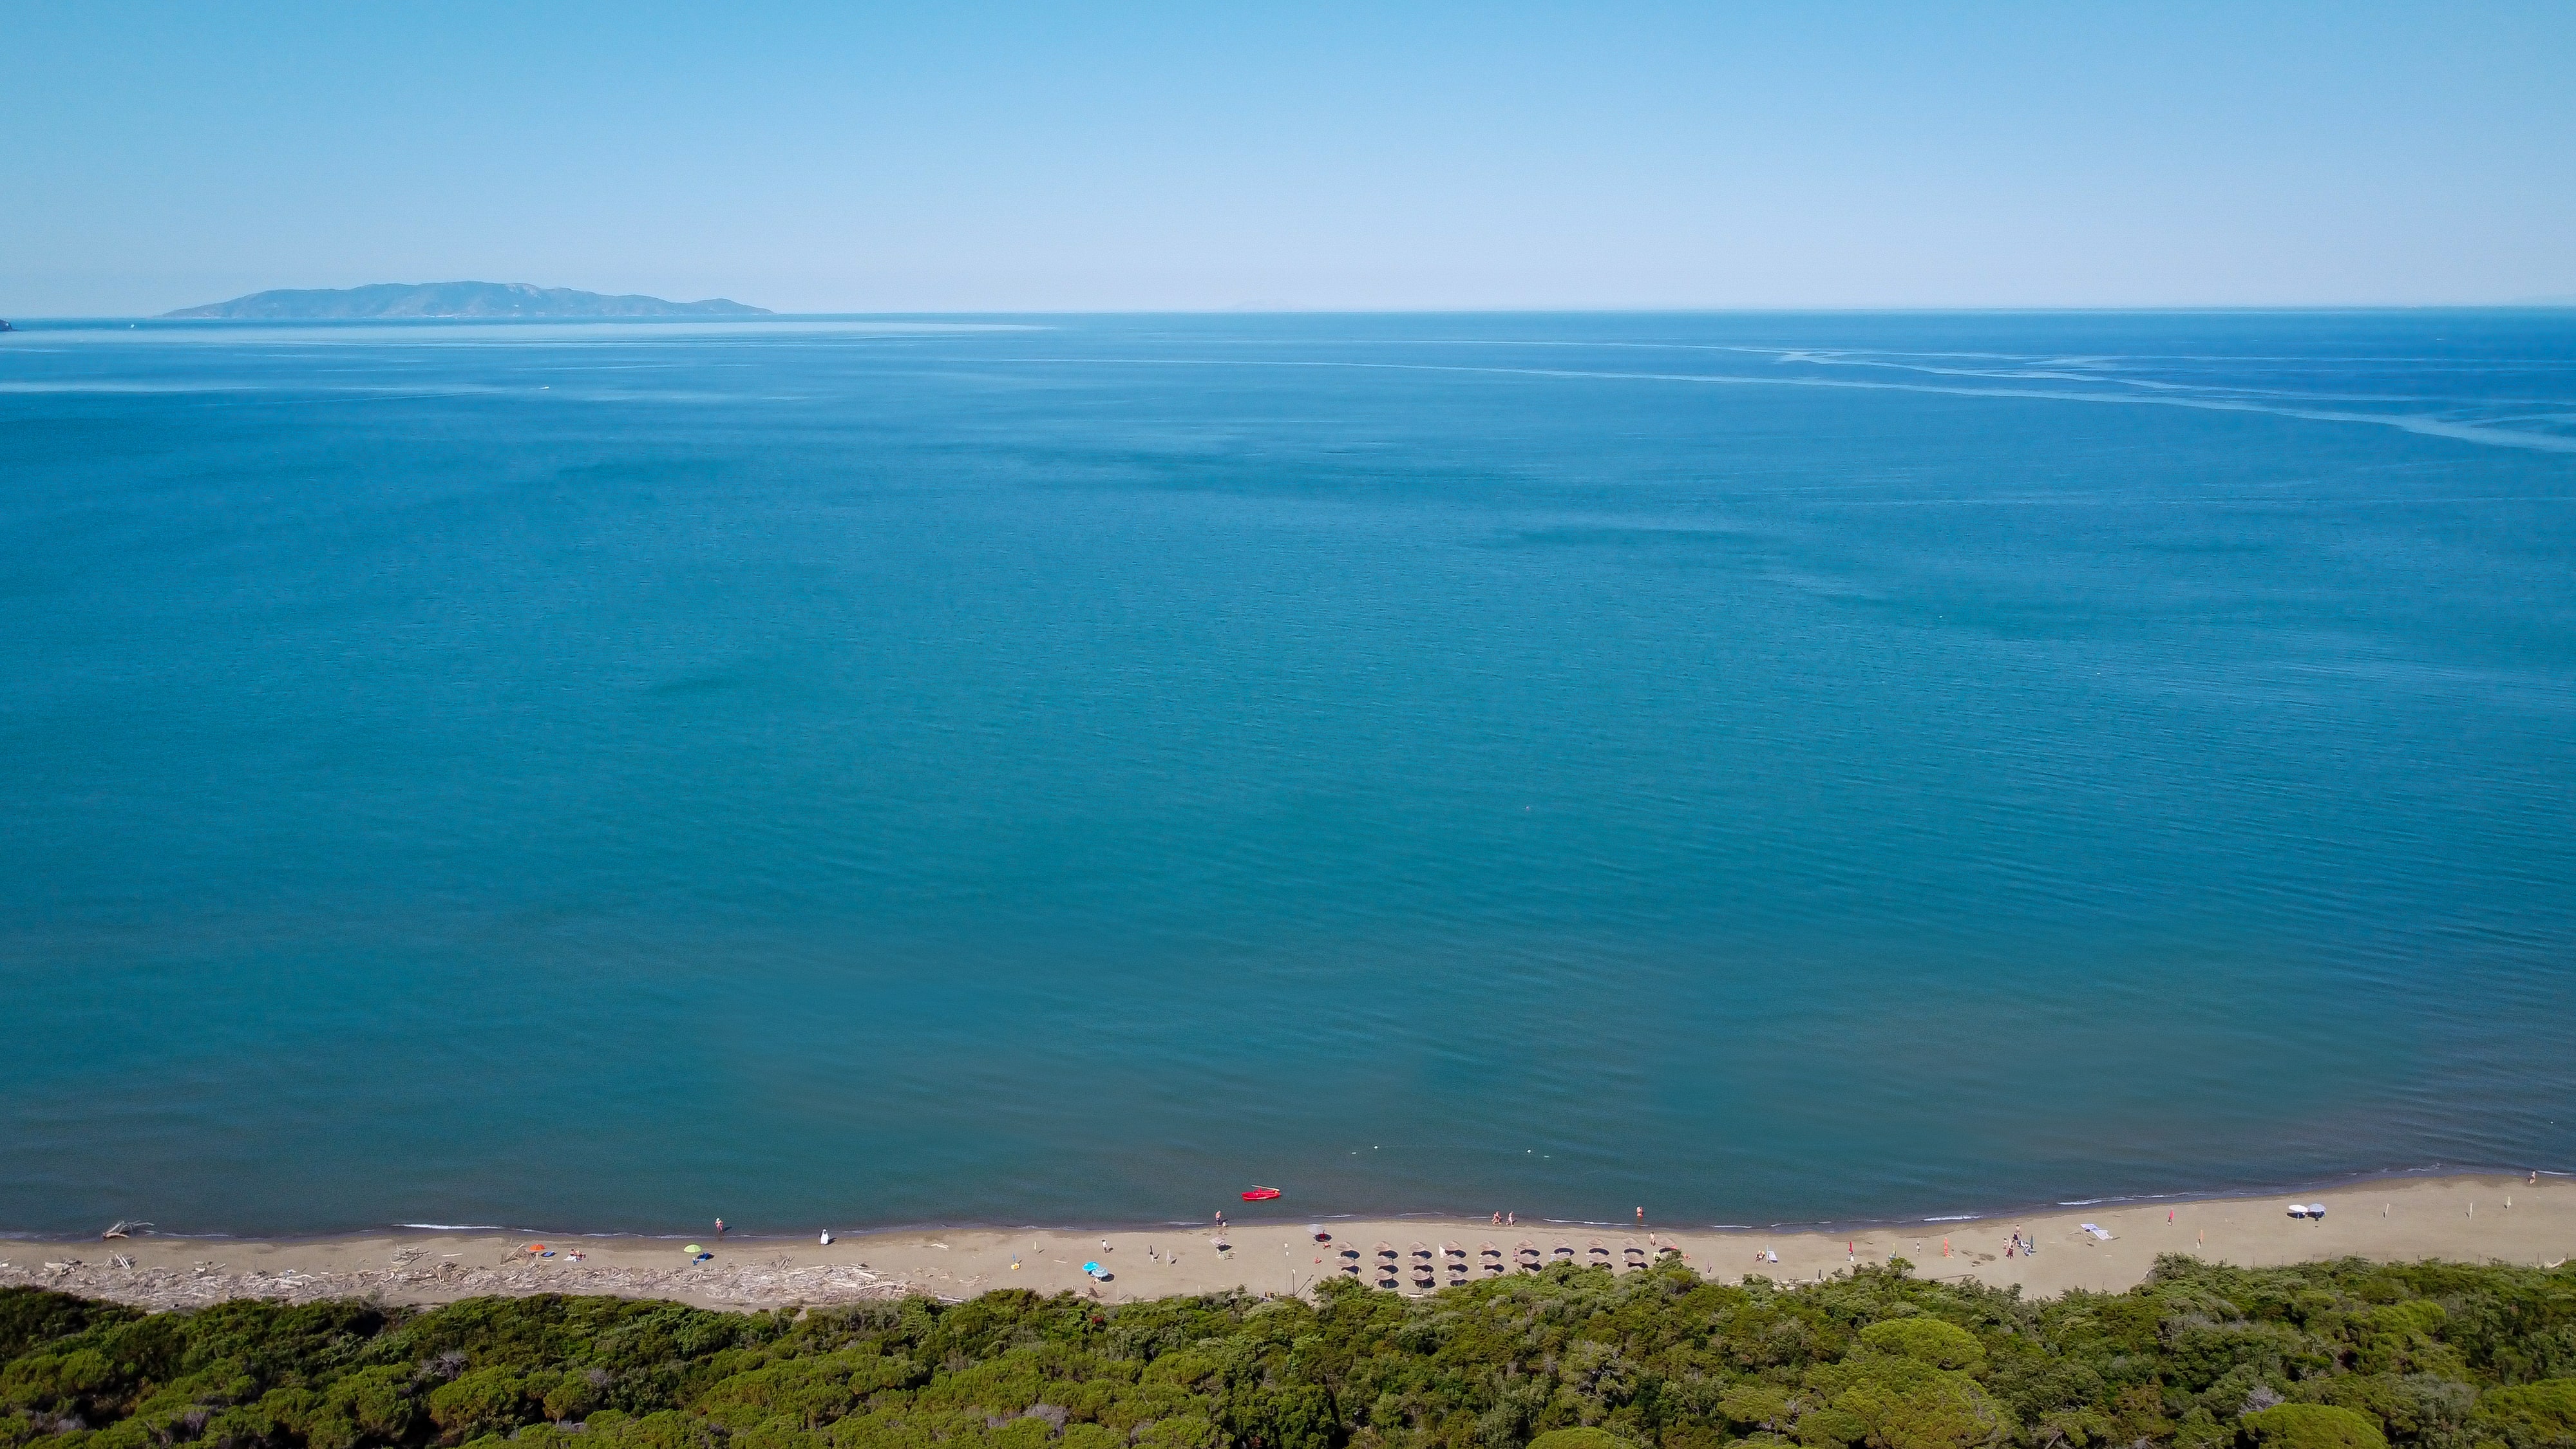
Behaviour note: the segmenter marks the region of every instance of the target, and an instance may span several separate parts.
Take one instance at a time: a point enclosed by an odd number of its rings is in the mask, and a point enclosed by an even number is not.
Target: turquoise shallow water
[[[298,1231],[412,1221],[643,1230],[1194,1218],[1268,1182],[1298,1214],[1402,1209],[1764,1223],[2269,1184],[2428,1164],[2576,1167],[2576,312],[2299,314],[1033,318],[1016,325],[40,326],[0,339],[0,1096],[0,1228]]]

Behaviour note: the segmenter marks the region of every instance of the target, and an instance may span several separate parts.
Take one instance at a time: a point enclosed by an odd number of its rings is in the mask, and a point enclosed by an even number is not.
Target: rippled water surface
[[[1300,1214],[1411,1208],[1710,1223],[1906,1214],[2109,1194],[2265,1185],[2428,1163],[2576,1166],[2576,312],[2359,314],[1149,318],[741,325],[37,326],[0,342],[0,1228],[326,1229],[405,1220],[645,1229],[1200,1217],[1260,1181]]]

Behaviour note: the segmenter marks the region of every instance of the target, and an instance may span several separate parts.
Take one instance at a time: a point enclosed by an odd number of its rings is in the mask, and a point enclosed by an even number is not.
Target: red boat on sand
[[[1240,1194],[1244,1201],[1263,1201],[1277,1199],[1282,1196],[1281,1190],[1269,1187],[1256,1186]]]

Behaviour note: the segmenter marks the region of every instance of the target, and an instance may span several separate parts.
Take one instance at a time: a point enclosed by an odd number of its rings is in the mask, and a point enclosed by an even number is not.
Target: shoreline
[[[1977,1281],[2048,1297],[2076,1288],[2115,1292],[2136,1284],[2163,1252],[2257,1267],[2344,1256],[2554,1265],[2576,1255],[2576,1179],[2546,1174],[2410,1173],[2265,1193],[2115,1199],[2036,1209],[1862,1223],[1707,1228],[1533,1220],[1498,1228],[1485,1219],[1411,1215],[1234,1219],[1221,1235],[1207,1223],[1095,1227],[902,1227],[814,1237],[546,1233],[513,1229],[412,1227],[289,1239],[164,1235],[112,1240],[0,1237],[0,1284],[43,1287],[150,1308],[192,1307],[244,1296],[302,1302],[346,1296],[422,1306],[475,1296],[559,1293],[665,1298],[720,1309],[810,1306],[921,1294],[952,1300],[999,1288],[1082,1292],[1109,1302],[1218,1291],[1298,1295],[1335,1276],[1412,1295],[1564,1261],[1626,1270],[1673,1255],[1706,1278],[1805,1281],[1904,1258],[1918,1277]],[[2326,1205],[2321,1221],[2288,1216],[2291,1201]],[[679,1248],[691,1242],[713,1252],[703,1263]],[[1103,1264],[1107,1280],[1085,1277],[1083,1263]]]
[[[1677,1222],[1661,1230],[1676,1234],[1864,1233],[2010,1219],[2029,1220],[2054,1214],[2282,1198],[2350,1191],[2379,1184],[2457,1180],[2576,1182],[2576,1169],[2439,1166],[2382,1169],[2254,1188],[2221,1188],[2029,1202],[1964,1213],[1923,1216],[1792,1219],[1769,1223]],[[706,1236],[711,1229],[666,1232],[535,1227],[520,1224],[399,1222],[311,1232],[265,1233],[151,1231],[149,1241],[315,1245],[401,1234],[491,1234],[551,1237],[588,1242],[678,1243]],[[1098,1220],[1019,1224],[966,1220],[847,1227],[817,1223],[783,1231],[729,1232],[725,1241],[739,1245],[809,1243],[822,1231],[832,1231],[835,1242],[899,1234],[1033,1233],[1108,1234],[1196,1231],[1211,1226],[1206,1219]],[[1474,1224],[1480,1220],[1435,1210],[1229,1217],[1229,1226],[1241,1228],[1251,1224],[1376,1223]],[[104,1241],[98,1233],[0,1230],[0,1256],[15,1244],[78,1244]],[[1614,1232],[1632,1229],[1633,1224],[1607,1220],[1533,1218],[1519,1225],[1525,1229]]]

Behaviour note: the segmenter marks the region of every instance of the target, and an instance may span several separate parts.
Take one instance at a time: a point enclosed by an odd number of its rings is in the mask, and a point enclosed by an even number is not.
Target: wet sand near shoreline
[[[2551,1266],[2576,1253],[2576,1179],[2453,1176],[2380,1180],[2351,1187],[2254,1197],[2146,1202],[1845,1230],[1700,1230],[1530,1223],[1500,1229],[1481,1219],[1308,1219],[1268,1216],[1215,1228],[893,1230],[816,1239],[703,1234],[693,1239],[403,1230],[294,1241],[149,1236],[109,1241],[0,1240],[0,1283],[39,1286],[153,1308],[190,1307],[244,1296],[301,1302],[349,1296],[420,1306],[491,1294],[618,1294],[733,1309],[832,1304],[921,1293],[956,1300],[999,1288],[1078,1292],[1112,1302],[1232,1289],[1262,1294],[1306,1293],[1322,1278],[1342,1277],[1411,1294],[1565,1261],[1625,1270],[1671,1251],[1709,1279],[1810,1280],[1903,1257],[1918,1276],[2020,1286],[2033,1296],[2134,1286],[2164,1252],[2252,1266],[2351,1256]],[[2289,1217],[2291,1201],[2326,1205],[2322,1221]],[[682,1249],[690,1241],[713,1252],[703,1264]],[[1112,1276],[1095,1282],[1081,1268],[1096,1261]],[[2038,1252],[2006,1252],[2016,1232]]]

